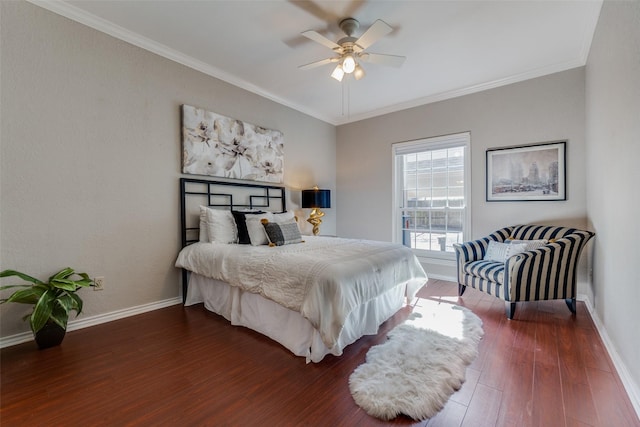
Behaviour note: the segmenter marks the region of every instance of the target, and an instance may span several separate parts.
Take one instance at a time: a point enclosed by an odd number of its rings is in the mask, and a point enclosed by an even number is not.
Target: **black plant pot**
[[[48,323],[41,329],[35,333],[35,340],[37,344],[40,349],[44,349],[60,345],[64,338],[66,330],[55,323]]]

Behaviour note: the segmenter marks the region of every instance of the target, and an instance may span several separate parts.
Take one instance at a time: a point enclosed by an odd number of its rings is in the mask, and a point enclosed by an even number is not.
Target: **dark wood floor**
[[[484,322],[485,335],[479,347],[479,357],[468,367],[466,382],[437,416],[427,421],[417,422],[401,417],[387,424],[371,418],[355,404],[349,392],[347,381],[350,374],[363,361],[368,348],[384,340],[387,332],[407,317],[411,309],[407,306],[383,325],[377,336],[365,337],[348,347],[342,357],[327,356],[320,364],[306,364],[272,341],[248,329],[230,326],[223,318],[207,312],[201,305],[186,308],[176,306],[68,333],[61,347],[38,351],[32,342],[1,350],[1,402],[0,423],[4,426],[109,426],[135,425],[200,426],[350,426],[354,425],[487,426],[639,426],[639,421],[588,314],[583,303],[578,303],[578,315],[572,318],[563,301],[518,304],[515,320],[509,321],[504,317],[504,305],[498,300],[471,289],[458,302],[454,283],[431,280],[419,293],[420,298],[450,303],[457,302],[473,310]]]

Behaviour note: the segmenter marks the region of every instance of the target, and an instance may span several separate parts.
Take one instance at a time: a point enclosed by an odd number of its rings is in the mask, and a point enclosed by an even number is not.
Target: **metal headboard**
[[[188,200],[195,200],[197,206],[202,205],[229,210],[246,209],[257,209],[285,211],[286,207],[285,188],[273,185],[244,183],[221,181],[214,181],[203,179],[180,178],[181,220],[181,242],[182,248],[199,240],[199,223],[194,226],[189,223]],[[188,279],[188,272],[183,269],[182,278],[183,304],[185,302]]]

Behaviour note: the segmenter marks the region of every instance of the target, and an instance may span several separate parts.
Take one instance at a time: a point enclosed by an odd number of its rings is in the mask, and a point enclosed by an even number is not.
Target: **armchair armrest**
[[[498,230],[486,237],[477,240],[460,243],[456,243],[453,245],[456,253],[457,275],[459,285],[463,285],[462,278],[464,275],[463,268],[466,263],[483,259],[489,245],[490,241],[504,242],[511,234],[514,228],[512,225]]]
[[[579,230],[547,244],[539,248],[514,255],[505,261],[505,296],[508,301],[527,301],[553,299],[571,299],[576,297],[576,275],[580,254],[589,239],[595,235],[591,232]]]

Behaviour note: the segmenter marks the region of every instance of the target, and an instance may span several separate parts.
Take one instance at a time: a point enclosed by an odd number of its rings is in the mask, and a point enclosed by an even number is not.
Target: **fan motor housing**
[[[352,18],[346,18],[341,21],[340,20],[339,26],[345,34],[351,38],[351,37],[359,27],[359,23],[356,19]]]

